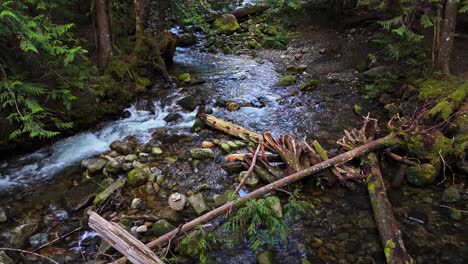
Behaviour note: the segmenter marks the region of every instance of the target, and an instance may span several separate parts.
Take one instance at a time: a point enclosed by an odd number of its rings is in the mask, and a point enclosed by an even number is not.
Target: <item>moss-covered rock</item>
[[[183,109],[191,112],[195,110],[196,108],[196,101],[194,97],[190,95],[188,96],[186,96],[181,99],[177,101],[177,104],[181,106]]]
[[[214,158],[214,154],[212,150],[208,148],[194,148],[190,150],[190,152],[191,156],[195,159],[202,160],[208,159],[212,159]]]
[[[271,25],[272,26],[268,26],[264,31],[264,33],[270,36],[275,36],[279,34],[280,30],[279,31],[278,27]]]
[[[240,26],[235,16],[231,14],[223,14],[223,15],[219,17],[214,21],[213,26],[217,31],[228,34],[232,33],[236,31],[240,28]]]
[[[363,110],[362,106],[361,106],[357,104],[353,106],[353,108],[354,112],[358,115],[362,115],[363,114]]]
[[[179,81],[187,83],[190,82],[191,78],[191,77],[190,73],[183,73],[179,75],[178,78]]]
[[[245,182],[245,185],[249,187],[254,187],[258,185],[259,181],[258,177],[251,173]],[[242,181],[244,178],[247,172],[248,171],[244,171],[239,174],[239,181]]]
[[[258,264],[271,264],[273,263],[272,258],[272,254],[270,250],[266,250],[261,252],[256,255],[256,259]]]
[[[158,236],[161,236],[171,231],[176,228],[176,227],[166,220],[164,219],[160,219],[162,220],[159,220],[153,224],[151,229],[154,234]]]
[[[247,40],[247,46],[251,49],[255,49],[259,47],[259,45],[257,41],[253,40],[249,40],[248,42]]]
[[[311,90],[317,87],[317,86],[320,82],[320,79],[313,79],[301,84],[298,88],[303,91],[306,91]]]
[[[442,196],[442,201],[449,203],[453,203],[458,202],[461,198],[460,189],[456,186],[451,186],[446,189],[445,190]]]
[[[431,164],[421,164],[423,165],[411,166],[413,167],[408,167],[406,171],[406,177],[409,183],[410,183],[416,186],[424,186],[430,184],[431,184],[435,181],[437,174],[437,169]]]
[[[148,179],[151,173],[148,170],[144,169],[139,169],[137,168],[130,171],[127,176],[127,181],[129,185],[134,186],[139,186],[145,184]]]
[[[296,80],[296,76],[292,75],[287,75],[283,77],[278,83],[279,86],[289,86],[295,84]]]

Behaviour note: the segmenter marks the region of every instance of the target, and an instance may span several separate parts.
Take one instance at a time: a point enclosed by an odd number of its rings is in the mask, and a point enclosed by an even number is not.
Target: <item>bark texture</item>
[[[442,70],[445,75],[450,75],[450,60],[455,32],[456,20],[458,4],[455,0],[446,0],[445,3],[442,14],[443,16],[440,27],[440,38],[438,42],[438,47],[436,47],[436,55],[435,70]]]
[[[106,0],[96,0],[96,17],[98,36],[98,67],[101,72],[106,68],[109,58],[111,54],[111,37],[110,30],[109,17],[106,6]]]

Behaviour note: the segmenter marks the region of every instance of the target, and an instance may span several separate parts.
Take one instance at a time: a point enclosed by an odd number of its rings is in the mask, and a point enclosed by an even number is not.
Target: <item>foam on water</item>
[[[143,142],[147,142],[151,137],[151,130],[162,127],[186,128],[192,126],[195,118],[196,109],[193,113],[181,113],[182,117],[182,121],[176,124],[169,124],[163,120],[166,115],[176,110],[177,106],[173,104],[162,108],[159,103],[154,103],[155,107],[155,112],[137,110],[134,105],[125,110],[131,115],[127,118],[107,123],[98,130],[85,132],[60,140],[51,146],[18,158],[2,168],[0,168],[0,192],[20,186],[47,179],[62,171],[66,168],[77,164],[84,159],[103,152],[109,150],[109,145],[114,141],[129,135],[133,135]]]

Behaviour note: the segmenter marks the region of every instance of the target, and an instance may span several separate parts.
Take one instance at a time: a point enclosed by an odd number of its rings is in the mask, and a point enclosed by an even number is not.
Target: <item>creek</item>
[[[6,208],[12,221],[0,225],[0,233],[7,238],[10,228],[31,218],[43,218],[51,214],[64,216],[63,198],[83,177],[79,161],[107,151],[111,142],[131,135],[141,142],[148,142],[157,129],[164,129],[174,135],[182,135],[194,138],[195,143],[200,142],[199,135],[191,131],[197,109],[192,112],[183,111],[175,102],[187,95],[193,95],[198,102],[205,102],[217,117],[228,120],[258,132],[269,129],[274,135],[293,134],[299,141],[317,139],[327,146],[340,137],[342,130],[360,125],[361,117],[352,112],[353,104],[367,105],[349,86],[346,80],[320,83],[316,92],[298,92],[296,86],[280,87],[276,85],[280,77],[275,66],[266,60],[240,56],[204,53],[195,48],[185,49],[179,48],[175,57],[174,76],[188,71],[193,78],[205,80],[206,83],[184,88],[158,91],[158,96],[149,99],[151,107],[138,110],[137,103],[126,110],[128,117],[102,124],[95,129],[60,140],[56,143],[30,154],[12,158],[0,164],[0,207]],[[364,184],[359,186],[354,193],[339,187],[322,190],[314,179],[302,183],[305,198],[313,202],[316,208],[298,220],[289,220],[288,244],[278,243],[272,251],[274,263],[302,263],[300,259],[307,259],[313,263],[383,263],[384,257]],[[436,186],[413,188],[406,185],[390,194],[399,220],[410,252],[415,252],[419,263],[463,263],[468,253],[466,219],[455,223],[449,219],[445,209],[438,206],[441,190]],[[178,185],[188,190],[201,182],[209,183],[211,188],[208,193],[218,193],[225,187],[229,175],[221,169],[219,161],[202,167],[196,174],[196,180],[191,176],[182,177]],[[246,246],[242,245],[231,249],[216,250],[210,253],[211,258],[221,263],[255,263],[255,253]],[[70,251],[87,252],[82,238],[98,239],[91,233],[83,231],[61,245],[63,255],[72,254]],[[83,217],[83,211],[67,214],[65,221],[67,226],[76,227]],[[236,111],[231,111],[219,105],[227,101],[233,101],[242,106]],[[167,123],[163,118],[174,112],[181,113],[179,121]],[[176,162],[171,165],[172,174],[185,170],[186,165]],[[385,172],[390,174],[395,170],[389,167]],[[54,228],[44,232],[59,232]],[[83,263],[78,260],[69,263]],[[224,154],[216,153],[220,157]]]

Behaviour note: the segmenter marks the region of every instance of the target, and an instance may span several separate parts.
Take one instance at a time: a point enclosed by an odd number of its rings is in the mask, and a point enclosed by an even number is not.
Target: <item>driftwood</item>
[[[231,135],[238,137],[242,139],[254,142],[254,143],[258,143],[263,137],[259,134],[254,132],[240,126],[224,120],[215,117],[204,113],[199,113],[197,116],[209,126],[224,132]]]
[[[399,264],[414,263],[412,259],[406,250],[404,245],[401,231],[398,227],[397,222],[393,213],[391,205],[387,197],[386,190],[379,167],[377,157],[374,153],[370,153],[366,160],[367,182],[368,192],[374,214],[374,217],[378,228],[382,244],[387,261],[387,263],[394,264]]]
[[[162,260],[158,258],[154,252],[153,252],[140,241],[134,237],[118,225],[114,223],[109,222],[94,212],[90,212],[89,226],[94,230],[113,247],[128,258],[133,264],[165,264]]]
[[[238,20],[242,20],[250,15],[254,15],[263,12],[268,9],[269,9],[270,6],[265,4],[259,4],[261,5],[248,6],[241,8],[235,10],[230,12],[229,13],[234,15]],[[223,14],[214,14],[206,18],[207,23],[212,23],[218,17],[222,15]]]
[[[244,176],[244,177],[239,184],[234,193],[234,194],[238,194],[240,190],[247,180],[250,175],[254,169],[256,162],[257,157],[260,150],[261,144],[260,142],[259,145],[258,145],[252,160],[252,162],[247,172]]]
[[[170,241],[176,237],[189,231],[201,224],[206,223],[228,212],[236,205],[250,199],[255,199],[272,191],[290,184],[321,171],[329,168],[349,161],[356,157],[361,156],[384,146],[391,145],[394,141],[394,135],[389,135],[389,136],[378,139],[357,147],[349,151],[315,165],[290,175],[260,188],[234,201],[229,201],[225,204],[187,223],[147,244],[150,249],[159,249],[165,246]],[[119,263],[124,264],[127,258],[123,257],[112,263],[116,264]]]

